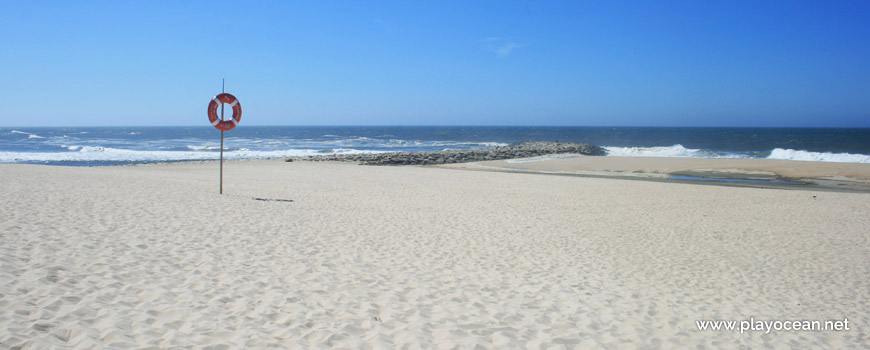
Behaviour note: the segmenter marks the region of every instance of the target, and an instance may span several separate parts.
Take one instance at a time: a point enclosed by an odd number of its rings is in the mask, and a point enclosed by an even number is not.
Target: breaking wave
[[[685,148],[683,145],[677,144],[672,146],[648,147],[603,147],[607,152],[607,156],[623,156],[646,157],[677,157],[700,158],[748,158],[749,156],[736,153],[725,153],[699,149],[693,149]]]
[[[819,152],[814,152],[799,150],[775,148],[767,158],[772,159],[797,160],[802,161],[844,162],[851,163],[870,163],[870,155],[843,153]]]
[[[790,160],[807,161],[837,162],[858,163],[870,163],[870,155],[843,153],[821,152],[815,152],[800,150],[776,148],[770,151],[768,155],[760,154],[718,152],[701,149],[690,149],[678,144],[672,146],[650,147],[604,147],[607,151],[609,156],[657,157],[709,158],[760,158]]]
[[[183,151],[145,151],[110,148],[95,146],[70,146],[68,152],[0,152],[0,162],[63,162],[67,161],[74,162],[148,162],[206,160],[220,159],[219,152]],[[325,154],[318,150],[305,149],[275,150],[268,151],[242,149],[233,151],[224,151],[224,159],[257,159],[291,157],[321,155]],[[329,153],[342,154],[369,153],[378,153],[373,151],[349,149],[335,149]]]
[[[11,129],[10,134],[16,134],[27,135],[28,137],[28,139],[43,139],[44,137],[34,134],[26,132],[16,130],[12,130]]]

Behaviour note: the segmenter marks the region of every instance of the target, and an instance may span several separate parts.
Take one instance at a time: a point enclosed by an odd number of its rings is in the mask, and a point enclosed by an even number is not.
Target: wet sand
[[[710,159],[688,158],[646,157],[602,157],[575,155],[559,155],[531,158],[442,165],[438,167],[472,170],[518,172],[650,180],[666,180],[670,182],[765,188],[794,189],[826,191],[870,192],[870,164],[852,163],[817,162],[759,159]],[[693,180],[679,179],[685,177],[693,177],[702,178]]]

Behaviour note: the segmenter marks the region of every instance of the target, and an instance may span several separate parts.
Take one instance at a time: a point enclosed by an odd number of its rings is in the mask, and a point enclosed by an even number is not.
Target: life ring
[[[236,97],[228,93],[222,93],[215,96],[210,102],[208,108],[208,118],[212,125],[217,129],[225,131],[230,130],[237,126],[240,121],[242,113],[241,105]],[[222,120],[218,117],[217,112],[218,107],[224,103],[228,103],[233,111],[232,117],[226,120]]]

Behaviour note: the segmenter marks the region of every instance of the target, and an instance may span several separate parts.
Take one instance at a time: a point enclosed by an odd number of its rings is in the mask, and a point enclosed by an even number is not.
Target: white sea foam
[[[559,159],[563,159],[574,158],[578,156],[571,154],[555,154],[553,155],[549,155],[533,157],[516,159],[510,159],[505,161],[508,163],[525,163],[542,161]]]
[[[607,152],[608,156],[623,156],[646,157],[679,157],[702,158],[741,158],[745,157],[738,154],[721,154],[710,151],[699,149],[692,149],[686,148],[679,144],[671,146],[649,147],[603,147]]]
[[[450,141],[430,141],[426,142],[414,141],[414,146],[433,147],[442,147],[441,149],[442,151],[463,149],[484,147],[485,148],[491,148],[508,146],[509,144],[505,143],[493,142],[472,142]]]
[[[14,134],[18,134],[27,135],[29,139],[43,139],[44,137],[34,134],[20,131],[16,130],[11,130],[10,133]]]
[[[351,138],[330,140],[322,140],[302,139],[294,140],[297,145],[306,145],[303,147],[333,147],[356,148],[405,148],[410,146],[424,148],[430,148],[439,147],[442,149],[461,149],[485,147],[497,147],[509,145],[507,143],[491,142],[455,141],[448,140],[444,141],[427,141],[400,139],[390,139],[386,140],[363,137],[355,137]]]
[[[186,148],[193,151],[200,151],[215,150],[219,150],[221,146],[205,146],[187,145]]]
[[[430,141],[432,142],[425,143],[425,145],[438,146],[480,146],[489,148],[490,147],[502,147],[510,145],[506,143],[494,142],[472,142],[450,141]]]
[[[604,147],[607,151],[609,156],[659,157],[711,158],[754,158],[748,155],[735,153],[720,153],[706,150],[686,148],[678,143],[677,145],[662,147]],[[775,148],[771,152],[767,159],[775,159],[809,161],[841,162],[854,163],[870,163],[870,155],[844,153],[814,152],[799,150]]]
[[[131,150],[94,146],[70,146],[66,148],[73,152],[0,152],[0,162],[56,162],[67,161],[90,162],[96,161],[113,162],[150,162],[218,159],[220,156],[218,152],[186,151],[147,151]],[[296,149],[264,151],[241,149],[233,151],[224,152],[224,159],[257,159],[323,155],[324,153],[317,150],[305,149],[300,150]],[[350,149],[334,149],[331,153],[340,154],[377,153],[379,152]]]
[[[870,155],[843,153],[817,152],[812,152],[801,150],[775,148],[767,158],[772,159],[797,160],[802,161],[813,161],[836,162],[859,163],[870,163]]]

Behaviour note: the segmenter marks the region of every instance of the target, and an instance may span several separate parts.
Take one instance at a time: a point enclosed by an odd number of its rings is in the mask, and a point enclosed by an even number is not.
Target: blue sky
[[[462,1],[292,1],[288,2],[88,1],[7,1],[0,3],[0,90],[5,104],[0,109],[0,126],[102,126],[207,125],[206,108],[211,97],[220,92],[221,77],[227,79],[227,91],[239,97],[244,111],[242,125],[563,125],[594,126],[791,126],[870,127],[870,2],[864,1]]]

